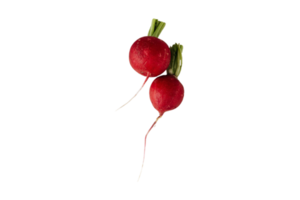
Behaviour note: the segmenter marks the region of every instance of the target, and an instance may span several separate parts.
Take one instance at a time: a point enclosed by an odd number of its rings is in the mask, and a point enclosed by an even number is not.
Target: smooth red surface
[[[184,87],[176,77],[172,75],[164,75],[166,76],[161,76],[155,79],[152,83],[150,87],[150,99],[155,109],[162,115],[164,112],[172,110],[178,107],[181,103],[183,99],[184,95]]]
[[[150,77],[155,77],[163,73],[167,69],[170,62],[171,55],[170,50],[167,44],[163,41],[155,37],[149,36],[140,38],[134,42],[130,49],[129,56],[129,60],[132,67],[136,71],[142,75],[147,76],[148,73],[150,73]]]

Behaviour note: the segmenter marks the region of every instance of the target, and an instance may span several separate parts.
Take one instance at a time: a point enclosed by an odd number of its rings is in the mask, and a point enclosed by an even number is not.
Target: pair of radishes
[[[146,79],[138,92],[143,88],[149,77],[155,77],[162,74],[163,72],[167,70],[167,74],[156,78],[151,85],[150,90],[150,99],[155,109],[159,112],[159,116],[153,124],[145,136],[144,155],[142,167],[143,167],[145,157],[146,141],[148,134],[161,116],[167,111],[177,108],[182,102],[184,95],[184,88],[178,79],[177,79],[180,73],[182,65],[182,55],[183,45],[175,44],[169,48],[167,44],[162,40],[157,38],[166,24],[155,19],[154,18],[147,36],[140,38],[134,42],[130,49],[129,56],[129,60],[132,67],[135,71],[144,76],[146,76]],[[125,105],[131,101],[138,93],[130,100]]]

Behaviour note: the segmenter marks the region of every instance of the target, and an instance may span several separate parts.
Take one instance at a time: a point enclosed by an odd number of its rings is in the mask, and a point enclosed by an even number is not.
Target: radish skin
[[[183,99],[184,95],[184,87],[176,77],[172,75],[164,75],[166,76],[161,76],[155,79],[151,85],[150,90],[150,99],[153,106],[159,113],[161,115],[162,115],[167,111],[173,110],[177,108],[181,103]]]
[[[155,37],[149,36],[140,38],[134,42],[130,49],[129,56],[129,60],[132,67],[135,71],[144,76],[150,75],[150,77],[155,77],[161,74],[168,68],[170,61],[171,57],[171,53],[169,48],[167,44],[163,41]]]

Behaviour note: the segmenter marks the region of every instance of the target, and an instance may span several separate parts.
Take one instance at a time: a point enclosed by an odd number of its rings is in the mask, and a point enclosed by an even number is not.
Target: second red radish
[[[137,177],[135,182],[140,183],[142,176],[144,172],[147,158],[148,142],[149,137],[153,129],[157,127],[159,122],[166,114],[166,113],[174,111],[181,107],[185,100],[186,96],[186,89],[182,81],[177,77],[173,75],[169,74],[164,74],[153,79],[150,83],[148,87],[148,100],[153,110],[157,113],[157,117],[154,119],[149,127],[146,131],[143,137],[142,150],[142,155],[139,172],[138,171]]]
[[[183,86],[177,78],[176,76],[172,75],[165,75],[159,77],[155,79],[151,85],[150,90],[150,99],[153,106],[159,113],[159,117],[160,117],[167,111],[169,111],[177,108],[181,103],[183,99],[184,95],[184,88]]]

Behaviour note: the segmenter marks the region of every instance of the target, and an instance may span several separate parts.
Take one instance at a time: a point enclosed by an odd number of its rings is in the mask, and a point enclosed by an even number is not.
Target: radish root
[[[140,85],[137,90],[133,93],[131,97],[122,104],[113,110],[113,112],[118,112],[127,106],[135,100],[141,93],[145,88],[149,81],[150,80],[149,75],[148,73],[146,77],[145,77]]]
[[[145,171],[145,165],[143,165],[141,164],[138,174],[136,178],[135,183],[140,183],[142,179],[144,171]]]
[[[140,164],[140,167],[136,178],[135,183],[140,183],[142,179],[144,171],[145,171],[145,167],[147,158],[148,142],[149,137],[155,127],[156,129],[160,120],[164,118],[164,116],[160,116],[158,115],[151,123],[147,130],[146,131],[143,137],[142,156]]]

